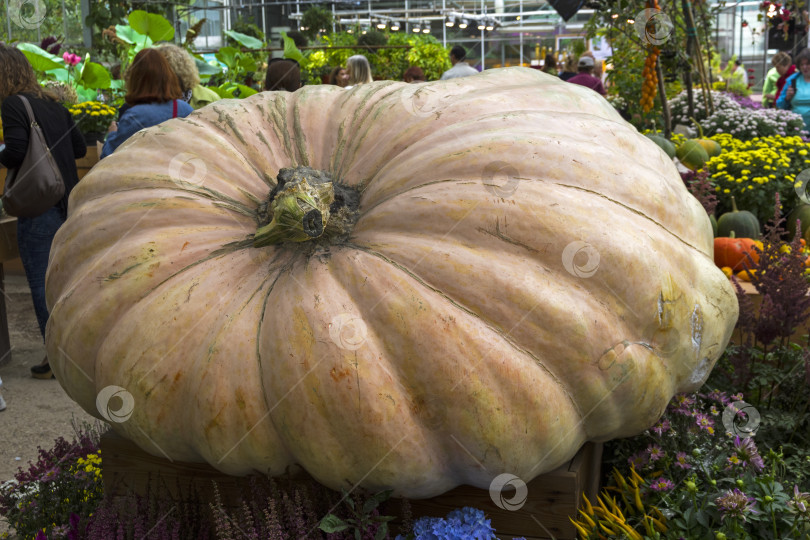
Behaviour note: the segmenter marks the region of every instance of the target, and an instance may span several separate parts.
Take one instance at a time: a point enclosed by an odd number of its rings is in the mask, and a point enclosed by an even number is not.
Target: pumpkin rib
[[[408,148],[397,156],[398,161],[385,159],[387,164],[381,166],[379,173],[363,190],[363,205],[373,205],[379,201],[415,184],[422,185],[421,178],[446,177],[467,180],[480,184],[483,190],[483,174],[486,163],[474,160],[474,156],[441,157],[458,150],[453,143],[447,143],[431,136]],[[621,171],[617,168],[600,182],[602,188],[615,186],[621,190],[621,201],[638,211],[649,214],[652,205],[650,195],[631,188],[633,179],[620,178]],[[551,147],[546,143],[547,150],[537,154],[536,164],[518,165],[520,176],[542,181],[559,180],[569,175],[568,169],[556,168],[547,168],[543,165],[546,157],[557,151],[558,145]],[[509,152],[508,140],[515,140],[514,130],[504,131],[496,133],[502,141],[494,151],[496,156],[506,163],[514,162],[512,155],[527,151],[521,149],[513,150],[509,156],[497,155],[499,147]],[[659,212],[668,219],[677,218],[676,229],[685,232],[688,228],[688,222],[683,214],[678,215],[661,205]],[[657,189],[655,199],[668,200],[674,195],[675,185]],[[603,151],[594,149],[594,155],[588,154],[588,161],[581,168],[591,170],[590,163],[595,163]],[[470,151],[467,141],[480,141],[472,134],[458,142],[460,146]],[[428,163],[424,157],[424,151],[436,144],[440,144],[430,156]],[[535,148],[542,146],[539,137],[534,136],[531,146]],[[491,137],[480,147],[480,152],[484,152],[484,145],[492,148]],[[583,187],[587,189],[586,178],[592,177],[592,171],[587,175],[583,174]],[[455,176],[446,176],[452,168],[457,171]],[[645,172],[652,163],[643,163]],[[627,159],[635,160],[636,156],[628,155]],[[699,217],[696,208],[693,217]],[[545,138],[547,143],[552,138]]]
[[[586,114],[574,113],[544,114],[538,111],[520,110],[512,113],[479,112],[474,119],[470,120],[465,117],[422,135],[410,135],[406,128],[399,132],[399,137],[391,141],[379,141],[377,145],[384,146],[396,145],[404,139],[399,152],[380,155],[376,158],[380,164],[374,176],[359,184],[360,189],[364,190],[372,183],[382,181],[389,169],[391,163],[396,163],[398,159],[403,159],[403,154],[408,152],[414,155],[417,161],[424,155],[424,150],[448,147],[441,155],[452,156],[454,151],[459,152],[458,147],[463,148],[465,153],[473,152],[465,139],[469,138],[476,139],[476,133],[481,130],[487,130],[489,139],[479,145],[490,147],[497,138],[502,138],[505,146],[512,146],[516,138],[526,134],[532,137],[532,141],[521,141],[521,148],[526,148],[525,152],[537,152],[537,148],[550,147],[554,143],[559,143],[559,131],[542,131],[527,119],[537,116],[537,121],[549,121],[549,117],[562,120],[570,124],[579,120],[586,124],[585,119],[591,120],[595,116]],[[594,144],[595,138],[589,135],[573,136],[569,137],[578,145]],[[524,120],[525,124],[516,127],[514,123],[503,124],[509,118]],[[423,129],[421,124],[416,124],[411,128],[418,132]],[[375,145],[368,149],[367,154],[374,155]],[[491,127],[490,123],[501,126],[496,130]],[[448,132],[459,132],[458,136]],[[653,168],[644,166],[653,172]],[[362,155],[358,160],[362,162]],[[480,178],[480,172],[476,179]]]
[[[485,319],[458,300],[451,297],[442,291],[432,286],[413,271],[381,253],[357,244],[346,243],[346,246],[365,252],[382,260],[410,276],[419,284],[444,298],[451,304],[478,320],[494,333],[502,338],[516,350],[533,359],[538,366],[553,380],[561,387],[580,417],[584,418],[581,411],[568,386],[567,382],[562,379],[547,366],[536,356],[513,341],[510,337],[510,333],[506,333],[492,325],[491,321]]]
[[[620,201],[611,198],[606,195],[578,186],[557,183],[557,185],[569,188],[602,198],[650,221],[660,228],[673,236],[685,245],[706,256],[710,255],[698,247],[688,242],[673,231],[667,228],[662,224],[653,219],[647,214],[642,211],[630,207]],[[708,222],[708,213],[705,218]]]
[[[367,118],[374,115],[374,106],[369,106],[369,102],[375,97],[380,98],[377,103],[386,97],[395,93],[396,88],[382,96],[382,99],[378,94],[392,85],[397,84],[392,81],[387,81],[386,84],[379,85],[375,85],[371,87],[364,85],[357,89],[366,90],[358,106],[354,107],[355,112],[351,117],[351,122],[349,128],[349,133],[353,134],[347,146],[347,151],[343,161],[335,169],[338,177],[342,177],[346,166],[345,159],[351,156],[352,158],[356,157],[357,150],[365,140],[371,130],[371,124],[359,135],[358,125],[365,126]],[[351,93],[345,93],[344,99],[339,102],[341,108],[347,102],[356,96]]]

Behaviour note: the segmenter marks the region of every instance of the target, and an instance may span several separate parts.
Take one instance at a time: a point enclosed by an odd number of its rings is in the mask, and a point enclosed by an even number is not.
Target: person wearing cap
[[[450,56],[450,60],[453,65],[453,67],[442,74],[441,80],[445,80],[479,74],[476,69],[472,67],[465,61],[467,53],[463,46],[456,45],[451,49]]]
[[[594,67],[595,63],[592,57],[582,55],[578,62],[578,74],[567,80],[567,82],[581,85],[590,88],[603,96],[607,95],[601,80],[593,75]]]

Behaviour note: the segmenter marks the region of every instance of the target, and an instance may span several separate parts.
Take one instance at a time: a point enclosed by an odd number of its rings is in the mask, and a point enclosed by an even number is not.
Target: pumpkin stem
[[[738,212],[738,207],[737,209],[736,201],[734,196],[731,197],[732,205],[732,211],[734,212]]]
[[[703,133],[702,128],[700,124],[695,118],[691,117],[690,118],[690,119],[696,126],[698,130],[698,138],[701,139],[703,138]]]
[[[257,211],[258,228],[253,238],[253,247],[260,247],[287,242],[301,242],[312,241],[334,243],[339,242],[348,237],[359,216],[359,193],[353,188],[334,181],[328,173],[307,167],[281,168],[277,178],[277,184],[271,192],[267,202],[262,203]]]
[[[286,242],[302,242],[320,237],[323,233],[330,216],[330,206],[334,200],[334,189],[331,180],[324,174],[306,167],[298,167],[293,169],[289,168],[282,169],[279,174],[278,184],[271,193],[271,200],[269,210],[272,220],[267,224],[258,228],[253,241],[254,248]]]

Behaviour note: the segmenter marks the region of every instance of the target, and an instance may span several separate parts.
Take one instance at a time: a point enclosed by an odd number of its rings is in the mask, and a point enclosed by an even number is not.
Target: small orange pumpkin
[[[735,272],[752,265],[747,256],[749,254],[754,263],[758,263],[759,259],[759,253],[755,248],[757,242],[753,239],[747,238],[719,237],[714,239],[714,258],[715,264],[719,267],[729,267]]]

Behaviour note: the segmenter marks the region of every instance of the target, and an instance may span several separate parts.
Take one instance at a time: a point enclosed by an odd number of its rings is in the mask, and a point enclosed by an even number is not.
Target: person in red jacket
[[[578,74],[567,80],[567,82],[581,85],[590,88],[603,96],[607,95],[601,80],[601,79],[592,75],[594,68],[594,60],[591,56],[583,56],[580,57],[578,64]]]
[[[780,76],[777,81],[776,86],[776,90],[774,99],[774,103],[778,100],[787,80],[792,74],[796,72],[796,68],[788,54],[787,57],[780,63],[774,66],[779,74]]]

